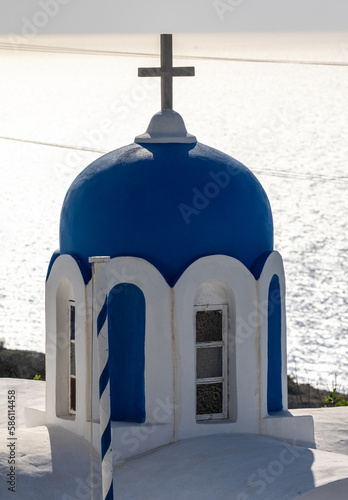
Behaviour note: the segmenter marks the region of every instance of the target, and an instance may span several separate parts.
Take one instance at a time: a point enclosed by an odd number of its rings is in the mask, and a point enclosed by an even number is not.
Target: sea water
[[[287,284],[286,300],[287,306],[288,373],[314,385],[331,388],[334,382],[343,390],[348,390],[348,136],[348,66],[240,62],[221,58],[291,59],[348,63],[348,35],[319,35],[225,36],[214,37],[178,37],[178,54],[191,57],[176,59],[175,65],[195,65],[196,78],[177,78],[175,84],[174,107],[184,118],[189,132],[195,134],[199,141],[222,150],[245,164],[255,173],[267,192],[273,210],[276,248],[284,259]],[[137,67],[158,66],[158,57],[118,56],[14,50],[0,50],[2,77],[0,81],[0,136],[31,141],[26,143],[0,138],[1,206],[0,315],[0,335],[7,347],[45,351],[44,287],[47,268],[52,252],[59,247],[58,234],[60,209],[67,189],[74,178],[84,167],[105,152],[132,142],[135,136],[145,131],[151,116],[159,110],[159,83],[154,80],[137,78]],[[118,50],[120,41],[88,39],[79,44]],[[38,36],[35,44],[78,47],[78,40],[42,40]],[[77,147],[96,151],[65,149],[57,145]],[[158,38],[149,41],[150,53]],[[127,39],[122,48],[127,50]]]

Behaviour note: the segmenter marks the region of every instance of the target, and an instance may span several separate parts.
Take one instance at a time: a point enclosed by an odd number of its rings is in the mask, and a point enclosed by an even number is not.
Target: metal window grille
[[[75,327],[76,323],[75,318],[75,302],[70,300],[69,303],[69,414],[76,414],[76,371],[75,334]]]
[[[195,313],[196,357],[196,420],[214,420],[223,419],[228,417],[227,392],[227,305],[219,305],[207,306],[195,306]]]

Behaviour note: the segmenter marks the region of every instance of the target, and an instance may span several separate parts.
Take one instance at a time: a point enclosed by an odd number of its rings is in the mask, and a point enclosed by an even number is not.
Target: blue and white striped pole
[[[100,420],[101,444],[102,474],[102,495],[103,500],[113,500],[113,466],[112,453],[111,430],[110,386],[109,366],[108,326],[107,309],[108,288],[107,287],[107,269],[110,257],[90,257],[89,261],[92,265],[93,287],[93,301],[97,327],[97,335],[99,370],[99,398]]]

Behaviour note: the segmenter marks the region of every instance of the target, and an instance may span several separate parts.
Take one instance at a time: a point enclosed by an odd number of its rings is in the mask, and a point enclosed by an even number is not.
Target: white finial
[[[160,112],[159,112],[153,116],[146,132],[136,137],[134,142],[139,144],[152,143],[196,143],[197,141],[196,137],[188,133],[184,122],[180,114],[172,110],[165,110]]]

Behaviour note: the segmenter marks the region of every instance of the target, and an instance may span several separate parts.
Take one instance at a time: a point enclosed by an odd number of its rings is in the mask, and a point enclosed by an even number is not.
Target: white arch
[[[226,326],[227,330],[226,341],[226,359],[223,361],[227,363],[226,372],[226,390],[224,395],[227,399],[227,406],[228,420],[232,422],[236,422],[238,413],[237,408],[236,366],[236,307],[234,294],[230,286],[225,282],[214,280],[209,280],[201,285],[197,290],[194,300],[195,307],[204,307],[221,306],[225,308],[226,316]],[[196,332],[193,332],[195,338]]]
[[[259,326],[257,308],[256,282],[249,270],[239,261],[231,257],[220,255],[215,255],[202,258],[194,262],[183,274],[174,288],[174,319],[176,335],[175,340],[175,357],[176,403],[180,405],[176,413],[176,421],[175,426],[177,439],[220,432],[257,432],[258,426],[259,390],[258,386],[259,346]],[[212,295],[205,283],[215,283],[216,293],[214,300],[224,300],[224,294],[231,310],[235,309],[235,344],[230,344],[235,348],[235,352],[230,353],[230,361],[235,360],[235,385],[237,389],[237,398],[238,417],[236,422],[230,420],[223,423],[213,422],[196,422],[195,407],[195,352],[193,322],[193,308],[196,300],[200,297],[205,286],[205,294]]]
[[[46,284],[46,422],[60,425],[81,435],[84,434],[86,423],[89,419],[90,389],[89,369],[91,336],[90,321],[88,312],[91,301],[87,287],[84,282],[79,267],[74,258],[68,255],[62,255],[55,260]],[[62,399],[67,395],[65,389],[61,391],[58,386],[61,379],[65,385],[64,374],[64,352],[66,355],[66,339],[64,339],[64,312],[59,308],[71,297],[75,299],[76,323],[76,417],[68,416],[66,409],[68,403]],[[63,367],[58,367],[58,363],[63,363]]]
[[[283,410],[287,411],[288,407],[287,388],[287,352],[286,329],[285,286],[285,277],[283,263],[281,255],[275,251],[267,259],[258,281],[259,289],[261,340],[261,407],[262,417],[268,416],[267,405],[267,382],[268,360],[268,307],[269,287],[273,276],[277,275],[279,279],[281,298],[281,335],[282,357],[282,390]]]
[[[134,454],[134,447],[137,453],[141,453],[149,449],[171,442],[173,437],[174,408],[173,410],[174,392],[173,359],[173,335],[171,318],[172,296],[172,291],[159,271],[151,264],[143,259],[132,257],[117,257],[110,260],[108,267],[108,276],[107,287],[108,293],[119,283],[130,283],[136,285],[143,292],[145,299],[146,322],[145,327],[145,401],[146,419],[145,424],[130,424],[119,422],[112,422],[114,459],[125,458]],[[142,427],[144,434],[144,440],[135,438],[132,433],[134,429]]]

